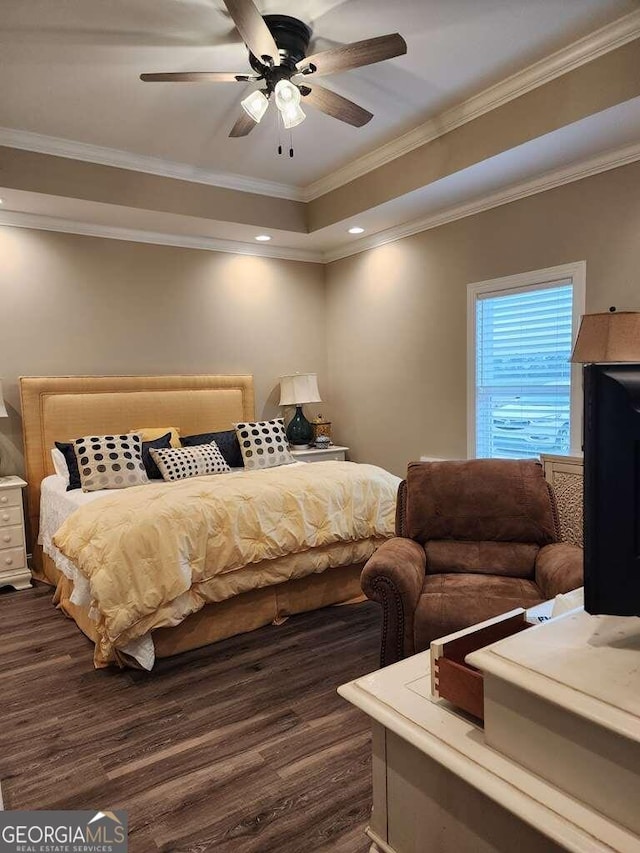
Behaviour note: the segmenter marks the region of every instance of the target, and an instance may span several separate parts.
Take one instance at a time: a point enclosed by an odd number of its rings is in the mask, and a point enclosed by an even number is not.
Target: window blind
[[[568,453],[570,442],[570,357],[572,338],[572,316],[573,288],[571,282],[554,282],[546,285],[537,285],[511,292],[480,294],[476,303],[476,456],[483,457],[521,458],[537,457],[539,453]]]

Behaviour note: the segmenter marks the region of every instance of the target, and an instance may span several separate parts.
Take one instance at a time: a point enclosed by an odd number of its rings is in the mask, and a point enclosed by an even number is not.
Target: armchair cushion
[[[516,542],[475,542],[448,540],[431,540],[424,545],[427,559],[427,570],[428,574],[443,573],[478,573],[486,575],[498,575],[533,579],[536,559],[539,549],[539,545]]]
[[[536,584],[531,580],[475,574],[437,574],[426,577],[415,615],[414,626],[414,652],[427,649],[433,640],[508,611],[517,607],[531,607],[544,600]]]
[[[478,460],[419,463],[410,463],[407,475],[405,529],[402,534],[423,544],[432,539],[448,539],[474,541],[490,540],[494,541],[534,543],[542,546],[557,541],[557,520],[554,515],[548,484],[544,479],[541,465],[532,460]]]

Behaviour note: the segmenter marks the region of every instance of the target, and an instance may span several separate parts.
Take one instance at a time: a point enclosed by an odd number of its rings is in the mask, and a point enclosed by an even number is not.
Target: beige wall
[[[633,164],[501,207],[331,264],[326,268],[328,313],[327,322],[331,398],[339,440],[351,446],[353,459],[379,464],[402,476],[408,461],[423,455],[459,458],[466,457],[466,283],[582,260],[587,262],[587,311],[605,310],[611,305],[640,308],[640,164]]]
[[[318,407],[334,421],[334,439],[351,447],[351,459],[376,463],[402,475],[408,461],[422,455],[461,457],[466,454],[466,284],[472,282],[580,260],[587,260],[587,311],[603,310],[609,306],[640,307],[640,164],[634,164],[523,200],[322,267],[318,265],[74,236],[5,227],[0,228],[0,368],[11,418],[0,420],[0,450],[3,472],[21,472],[22,461],[17,376],[32,375],[199,372],[254,373],[258,416],[277,414],[278,376],[291,371],[317,370],[325,403]]]
[[[324,274],[321,265],[141,244],[0,226],[0,370],[10,418],[0,420],[0,450],[3,474],[22,471],[22,450],[18,375],[208,373],[252,373],[255,379],[257,416],[278,415],[278,376],[295,371],[318,371],[321,390],[326,384],[326,360]]]

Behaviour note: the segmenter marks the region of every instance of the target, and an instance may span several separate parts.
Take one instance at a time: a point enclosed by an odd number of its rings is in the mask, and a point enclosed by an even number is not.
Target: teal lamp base
[[[286,434],[289,444],[295,449],[301,449],[308,448],[313,441],[313,429],[312,425],[303,414],[302,407],[298,405],[294,416],[286,428]]]

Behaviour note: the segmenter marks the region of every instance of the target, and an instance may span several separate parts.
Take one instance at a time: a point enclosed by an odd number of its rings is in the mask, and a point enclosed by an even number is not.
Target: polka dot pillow
[[[87,436],[75,439],[72,444],[73,450],[77,460],[81,487],[84,493],[103,489],[119,489],[149,483],[141,455],[142,445],[140,436],[134,433],[119,435]]]
[[[163,449],[150,449],[150,453],[155,461],[164,480],[173,481],[203,475],[229,473],[231,470],[216,443],[212,441],[212,443],[190,447]]]
[[[249,470],[266,468],[289,464],[295,461],[289,451],[282,418],[266,421],[239,423],[235,425],[236,431],[242,454],[245,468]]]

